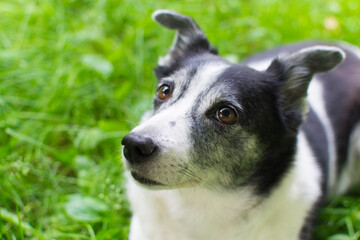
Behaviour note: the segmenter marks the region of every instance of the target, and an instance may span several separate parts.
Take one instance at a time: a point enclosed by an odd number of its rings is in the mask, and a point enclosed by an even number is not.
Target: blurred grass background
[[[360,47],[360,0],[310,0],[292,1],[270,0],[195,1],[87,0],[1,0],[0,5],[0,239],[126,239],[130,214],[129,207],[124,194],[124,184],[120,154],[120,140],[138,121],[142,113],[152,105],[152,96],[156,83],[152,70],[160,56],[165,54],[173,39],[174,32],[163,29],[151,20],[151,12],[160,8],[175,10],[193,16],[222,55],[239,61],[249,55],[285,43],[307,39],[317,39],[335,41],[346,41]],[[314,239],[342,240],[360,239],[360,197],[346,196],[332,201],[322,212]]]

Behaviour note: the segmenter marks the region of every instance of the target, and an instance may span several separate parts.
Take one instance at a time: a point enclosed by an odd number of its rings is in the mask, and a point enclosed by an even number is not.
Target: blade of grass
[[[44,237],[40,232],[35,229],[29,224],[25,222],[22,221],[20,217],[19,213],[17,210],[17,214],[12,213],[8,211],[8,210],[4,208],[0,208],[0,218],[4,221],[8,222],[18,227],[20,227],[19,228],[21,232],[21,236],[22,240],[24,236],[23,234],[23,230],[24,231],[29,234],[34,235],[40,238],[42,238]]]
[[[16,213],[18,220],[18,225],[20,233],[19,232],[21,240],[24,240],[24,234],[22,226],[22,221],[20,215],[19,209],[17,205],[16,209]],[[30,225],[29,226],[30,228]]]

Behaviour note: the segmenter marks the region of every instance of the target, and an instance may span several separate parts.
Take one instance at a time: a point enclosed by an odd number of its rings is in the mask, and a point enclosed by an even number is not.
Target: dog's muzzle
[[[151,138],[138,135],[134,133],[130,133],[123,138],[121,143],[124,145],[123,153],[128,162],[132,164],[138,164],[143,163],[150,159],[151,156],[157,151],[158,147],[153,141]]]

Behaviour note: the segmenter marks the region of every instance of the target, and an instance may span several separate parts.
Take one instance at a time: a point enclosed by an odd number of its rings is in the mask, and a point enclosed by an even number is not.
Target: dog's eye
[[[164,84],[164,85],[161,86],[158,90],[157,95],[159,99],[164,101],[168,99],[169,98],[171,93],[171,89],[169,85]]]
[[[215,114],[215,118],[220,122],[229,125],[235,124],[237,121],[238,120],[237,113],[233,108],[228,106],[225,106],[218,109]]]

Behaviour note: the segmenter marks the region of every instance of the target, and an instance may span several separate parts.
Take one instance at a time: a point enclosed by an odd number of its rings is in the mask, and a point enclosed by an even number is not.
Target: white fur
[[[311,81],[308,91],[308,102],[311,107],[315,113],[319,118],[320,121],[324,128],[328,143],[328,151],[329,167],[328,171],[329,171],[328,185],[327,187],[329,191],[330,196],[335,194],[334,190],[335,188],[337,176],[336,171],[336,152],[334,132],[328,113],[326,111],[325,104],[324,100],[323,87],[320,81],[315,77]]]
[[[221,192],[200,188],[190,188],[156,191],[147,190],[137,186],[130,178],[128,185],[128,197],[132,203],[133,213],[130,235],[130,240],[165,240],[169,239],[176,240],[190,240],[194,239],[201,240],[216,240],[220,239],[233,240],[267,240],[271,239],[282,240],[295,240],[298,236],[304,220],[320,193],[320,180],[321,174],[304,134],[300,133],[298,137],[298,150],[295,164],[282,181],[279,186],[268,198],[260,199],[253,194],[251,189],[245,188],[232,192]]]
[[[355,46],[345,42],[341,42],[339,45],[345,49],[346,49],[353,53],[359,58],[360,58],[360,50],[359,48]]]
[[[263,59],[265,60],[251,62],[247,64],[248,67],[253,68],[259,71],[265,71],[269,66],[273,59],[274,58],[271,58],[267,59]]]

